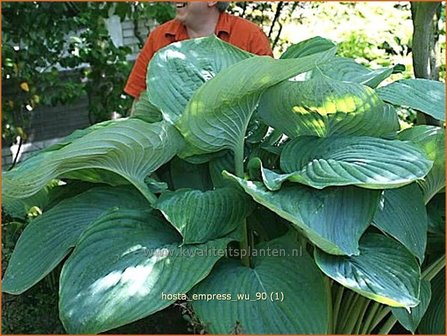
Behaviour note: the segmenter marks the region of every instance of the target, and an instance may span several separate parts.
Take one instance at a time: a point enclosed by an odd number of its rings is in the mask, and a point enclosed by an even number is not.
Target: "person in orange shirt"
[[[188,39],[209,36],[214,34],[221,39],[231,44],[254,54],[273,56],[269,41],[265,34],[257,25],[242,18],[225,13],[225,10],[228,6],[229,2],[178,2],[176,5],[176,18],[161,25],[154,30],[149,36],[135,63],[124,89],[126,93],[138,99],[140,94],[146,89],[146,79],[147,67],[155,52],[171,43]]]

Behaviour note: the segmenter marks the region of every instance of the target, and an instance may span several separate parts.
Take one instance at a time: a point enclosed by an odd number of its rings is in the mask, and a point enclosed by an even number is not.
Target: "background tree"
[[[414,66],[414,74],[416,78],[439,79],[439,69],[438,65],[439,51],[439,31],[438,24],[441,13],[441,2],[411,2],[411,8],[413,27],[413,49],[412,58]]]
[[[439,60],[440,54],[439,39],[440,31],[438,23],[441,15],[446,12],[441,11],[441,2],[411,2],[411,8],[413,27],[413,47],[412,58],[414,69],[414,77],[419,78],[432,79],[439,80]],[[419,123],[427,123],[433,125],[440,125],[441,123],[432,117],[424,115],[423,113],[418,112],[418,119]]]

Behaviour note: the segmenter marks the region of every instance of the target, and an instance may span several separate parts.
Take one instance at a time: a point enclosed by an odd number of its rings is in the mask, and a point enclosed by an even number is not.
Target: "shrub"
[[[3,280],[3,292],[20,295],[56,267],[67,255],[60,277],[59,302],[60,318],[68,333],[100,333],[148,316],[180,300],[189,299],[195,316],[209,333],[388,333],[397,321],[413,333],[425,314],[424,332],[442,329],[442,303],[430,304],[430,298],[444,298],[444,288],[429,284],[446,264],[443,251],[435,248],[443,239],[444,220],[439,209],[445,185],[444,128],[420,125],[401,131],[395,106],[405,106],[444,120],[444,83],[410,78],[380,86],[397,68],[370,69],[337,55],[335,44],[318,36],[290,47],[279,60],[249,54],[213,37],[178,42],[159,51],[150,63],[147,81],[149,89],[140,99],[134,117],[102,123],[76,132],[57,145],[48,148],[3,175],[3,195],[5,203],[25,206],[43,192],[49,200],[57,199],[26,227],[18,242]],[[54,178],[60,182],[52,188],[45,188]]]

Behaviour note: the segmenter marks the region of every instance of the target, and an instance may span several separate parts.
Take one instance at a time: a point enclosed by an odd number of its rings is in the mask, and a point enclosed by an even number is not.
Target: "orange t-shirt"
[[[174,42],[181,41],[189,38],[186,28],[180,21],[174,19],[163,24],[156,28],[149,36],[144,46],[137,59],[126,84],[124,91],[133,97],[138,98],[141,92],[146,90],[146,76],[148,63],[156,52],[160,49]],[[259,55],[266,55],[273,56],[269,41],[265,34],[257,25],[242,18],[231,15],[227,13],[221,13],[214,33],[222,40],[247,51]]]

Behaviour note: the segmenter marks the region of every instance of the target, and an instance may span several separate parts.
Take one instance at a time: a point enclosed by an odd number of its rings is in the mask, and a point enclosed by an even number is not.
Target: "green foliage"
[[[426,247],[426,237],[428,220],[424,201],[422,191],[415,183],[401,188],[388,190],[383,193],[381,201],[374,218],[373,224],[385,233],[390,235],[400,242],[422,262],[423,261]]]
[[[329,302],[330,298],[329,288],[326,284],[325,279],[309,255],[305,252],[298,257],[293,255],[294,251],[299,251],[301,247],[293,236],[289,234],[258,246],[261,249],[280,249],[286,251],[286,255],[279,264],[274,256],[254,257],[252,268],[245,267],[235,260],[224,260],[217,265],[210,276],[191,291],[191,295],[222,293],[231,294],[234,298],[240,293],[250,296],[253,301],[241,300],[233,302],[227,300],[219,301],[194,301],[193,306],[203,323],[208,327],[208,331],[214,334],[229,334],[237,331],[245,334],[288,333],[292,330],[298,334],[327,333],[330,310]],[[272,303],[272,297],[267,298],[262,293],[278,293],[277,301],[284,294],[284,303],[278,304]],[[262,323],[258,320],[262,315]]]
[[[236,2],[231,9],[235,14],[246,18],[262,26],[272,42],[275,56],[279,57],[284,51],[290,45],[317,35],[323,35],[339,43],[339,56],[351,58],[362,64],[375,68],[386,67],[398,63],[404,64],[406,68],[401,75],[392,77],[392,79],[402,78],[409,78],[413,77],[412,48],[413,44],[412,37],[413,30],[410,3],[354,2],[292,2],[279,1],[275,2]],[[445,79],[445,3],[440,6],[435,22],[439,27],[435,37],[438,44],[437,51],[437,56],[441,81]]]
[[[317,264],[324,273],[344,286],[353,290],[368,298],[393,307],[402,307],[409,308],[419,305],[420,273],[419,265],[411,253],[396,241],[383,235],[372,233],[367,233],[359,240],[359,254],[354,256],[337,256],[328,254],[319,250],[315,251],[315,260]]]
[[[280,167],[285,174],[270,173],[275,176],[276,181],[269,185],[277,184],[271,189],[276,190],[286,180],[303,184],[319,189],[335,186],[353,185],[369,189],[386,189],[395,188],[406,185],[425,176],[431,168],[432,163],[424,158],[423,152],[400,141],[360,136],[354,137],[335,137],[321,138],[309,136],[304,136],[294,139],[285,145],[280,157]],[[395,174],[389,174],[392,170]],[[268,180],[267,174],[265,180]]]
[[[425,204],[429,203],[428,202],[445,188],[445,129],[443,128],[424,125],[419,125],[402,131],[399,135],[399,140],[411,141],[420,147],[426,154],[428,158],[434,162],[433,168],[426,177],[418,182],[422,190]]]
[[[134,190],[126,187],[107,187],[103,188],[93,188],[67,200],[62,201],[31,222],[16,245],[18,253],[14,253],[9,263],[12,273],[6,272],[3,279],[3,292],[18,294],[22,293],[40,280],[57,266],[61,262],[78,240],[83,231],[107,210],[113,207],[138,208],[144,205],[144,198]],[[90,204],[96,204],[96,207],[86,211]],[[57,241],[53,239],[56,234],[62,238]]]
[[[179,231],[183,238],[183,243],[190,244],[206,242],[213,237],[226,235],[238,227],[239,223],[252,211],[252,204],[244,193],[239,193],[235,192],[234,188],[219,188],[219,189],[202,192],[198,190],[181,189],[175,192],[166,192],[159,198],[156,208],[160,210],[168,221]],[[204,223],[199,228],[193,223]],[[185,209],[190,209],[186,213]]]
[[[426,314],[423,316],[420,327],[420,332],[426,334],[443,334],[445,331],[445,273],[441,272],[432,280],[431,284],[432,300],[431,299]]]
[[[402,308],[393,308],[392,311],[393,314],[403,326],[414,334],[420,322],[426,311],[431,300],[431,293],[430,282],[424,279],[421,283],[421,288],[420,297],[421,303],[417,306],[415,308],[411,308],[409,312]]]
[[[213,266],[220,257],[219,255],[206,254],[208,250],[222,250],[232,239],[228,237],[210,240],[203,244],[180,245],[180,237],[174,229],[148,211],[115,209],[103,215],[89,228],[85,230],[72,254],[63,266],[60,279],[60,299],[59,304],[62,322],[69,333],[99,333],[135,321],[158,311],[174,303],[176,299],[163,299],[163,293],[184,293],[209,274]]]
[[[193,328],[214,333],[389,333],[398,320],[406,329],[417,330],[420,320],[425,330],[441,330],[440,307],[445,294],[428,295],[428,281],[434,294],[439,292],[436,279],[446,265],[438,246],[444,243],[439,198],[445,185],[441,178],[446,164],[437,147],[445,137],[443,128],[423,125],[401,132],[397,120],[397,105],[424,107],[426,95],[401,94],[403,100],[383,102],[378,85],[393,73],[393,66],[376,72],[336,55],[336,44],[318,37],[293,47],[281,60],[241,53],[213,36],[167,46],[157,54],[147,80],[154,83],[132,117],[91,127],[77,132],[4,174],[2,194],[10,200],[27,200],[26,204],[53,180],[84,181],[87,191],[59,198],[60,202],[48,207],[24,229],[5,273],[3,291],[21,294],[60,264],[65,255],[60,277],[59,304],[61,321],[68,333],[99,333],[136,321],[172,305],[177,300],[191,299]],[[208,59],[213,50],[219,50],[220,61]],[[324,68],[342,58],[344,67]],[[53,256],[41,263],[32,261],[51,252]],[[407,316],[400,308],[414,312],[414,316]],[[175,65],[176,75],[165,71]],[[202,46],[191,55],[192,48]]]
[[[319,191],[303,186],[292,186],[284,187],[276,192],[269,191],[261,182],[246,181],[229,174],[228,177],[234,179],[257,203],[261,204],[289,222],[299,230],[303,230],[311,242],[321,249],[333,254],[342,255],[354,255],[359,253],[357,242],[369,225],[379,200],[379,193],[363,190],[359,188],[347,187],[335,189],[329,188]],[[338,208],[343,207],[350,209],[344,214],[339,214]],[[341,227],[339,231],[334,231],[332,227]]]
[[[71,174],[81,171],[84,174],[77,174],[77,178],[117,185],[124,184],[123,178],[138,188],[151,203],[155,202],[155,197],[145,182],[146,177],[177,154],[183,146],[183,140],[173,126],[163,121],[158,123],[148,124],[138,119],[128,119],[110,123],[106,122],[109,127],[94,129],[84,135],[69,142],[64,147],[42,152],[42,155],[34,156],[24,165],[19,166],[14,172],[8,171],[3,174],[4,180],[3,186],[6,197],[15,198],[22,198],[31,196],[43,188],[53,179],[65,174]],[[14,186],[23,186],[17,190]],[[91,175],[93,169],[95,174]]]
[[[126,17],[137,23],[141,19],[152,19],[163,22],[173,17],[173,7],[167,4],[139,3],[132,4],[124,3],[86,2],[84,3],[64,2],[52,4],[43,2],[15,3],[2,3],[2,75],[3,85],[9,89],[3,92],[4,96],[2,103],[2,140],[10,146],[17,135],[26,140],[30,129],[30,121],[34,109],[40,105],[68,104],[86,95],[89,101],[89,116],[91,124],[109,119],[113,111],[125,116],[129,114],[132,100],[122,92],[132,65],[127,59],[132,50],[128,47],[118,47],[114,45],[105,22],[111,13],[117,13],[123,21]],[[145,37],[139,36],[141,48]]]
[[[163,115],[164,119],[172,123],[176,122],[180,114],[184,109],[193,93],[206,81],[213,77],[219,72],[227,67],[253,55],[238,48],[223,42],[215,36],[208,39],[199,39],[187,46],[181,45],[174,45],[167,49],[163,49],[156,53],[151,61],[151,65],[148,70],[147,87],[157,87],[161,81],[168,79],[173,83],[187,81],[188,85],[182,86],[173,85],[164,90],[151,90],[147,91],[148,101],[158,107]],[[192,64],[187,73],[188,79],[185,78],[185,73],[177,70],[178,64],[178,60],[171,56],[173,52],[177,52],[178,54],[191,60]],[[201,49],[204,51],[198,55],[197,49]],[[222,57],[215,58],[216,53]]]
[[[60,266],[55,271],[23,295],[17,296],[3,293],[2,298],[2,334],[15,334],[48,333],[49,331],[59,333],[63,333],[64,329],[58,318],[58,311],[57,304],[58,300],[57,291],[57,278],[60,271]],[[23,218],[15,218],[8,215],[2,207],[2,273],[4,274],[7,265],[15,248],[18,239],[29,222]],[[21,214],[25,216],[28,211],[21,208]],[[17,208],[14,214],[20,212]],[[42,316],[46,316],[43,320]]]

